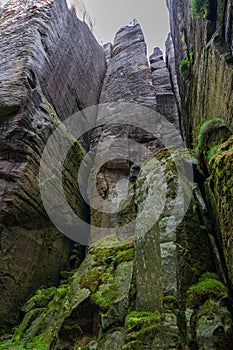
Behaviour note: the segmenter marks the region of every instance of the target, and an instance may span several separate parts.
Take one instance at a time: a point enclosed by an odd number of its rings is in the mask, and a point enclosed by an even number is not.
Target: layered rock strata
[[[217,137],[227,128],[228,138],[232,133],[233,84],[232,65],[233,60],[232,51],[232,1],[179,1],[167,0],[170,18],[172,40],[175,45],[175,61],[181,100],[181,106],[188,146],[192,148],[199,148],[203,127],[209,141],[202,145],[201,154],[199,153],[200,165],[207,180],[205,189],[207,201],[210,213],[214,211],[216,232],[219,237],[219,250],[223,249],[224,260],[227,262],[231,283],[233,283],[230,263],[232,252],[230,240],[223,222],[228,222],[227,215],[223,214],[231,201],[231,182],[223,178],[225,193],[229,196],[226,204],[217,205],[222,210],[216,209],[216,204],[220,200],[216,191],[214,182],[209,182],[208,179],[214,167],[214,156],[210,167],[209,162],[222,140]],[[218,182],[216,173],[225,173],[220,167],[232,168],[232,161],[229,157],[225,166],[225,155],[222,164],[218,163],[218,170],[215,170],[215,180]],[[211,125],[215,125],[216,118],[223,119],[218,126],[212,129]],[[200,160],[204,151],[204,159]],[[219,152],[219,158],[224,152]],[[224,242],[223,248],[221,242]]]
[[[190,148],[197,135],[196,128],[209,118],[220,117],[224,119],[228,126],[232,128],[232,110],[233,106],[232,83],[232,44],[231,40],[232,34],[232,6],[231,1],[225,1],[221,0],[217,1],[202,0],[202,1],[167,0],[170,18],[171,35],[175,48],[176,66],[181,98],[181,107],[187,138],[188,145]]]
[[[105,61],[103,49],[97,43],[86,23],[80,21],[73,10],[69,10],[65,1],[42,1],[32,0],[28,2],[11,0],[4,8],[0,23],[0,40],[1,44],[0,67],[0,178],[1,262],[0,266],[1,326],[15,319],[21,303],[42,284],[50,279],[52,283],[58,282],[59,272],[67,265],[70,248],[70,243],[58,230],[53,227],[44,210],[41,202],[38,181],[40,159],[43,149],[52,130],[64,119],[73,113],[91,105],[97,104],[105,71]],[[67,186],[73,189],[69,194],[70,200],[85,217],[86,208],[83,202],[74,198],[74,188],[78,191],[75,177],[69,177]],[[65,166],[65,172],[77,168],[77,158],[72,156]],[[76,144],[76,155],[81,151]]]
[[[167,120],[175,125],[179,126],[179,118],[177,102],[171,82],[169,71],[164,61],[162,52],[159,48],[155,48],[153,53],[150,57],[150,67],[151,67],[153,83],[155,87],[156,100],[157,104],[157,111],[161,114],[166,117]]]
[[[20,350],[26,348],[49,350],[62,349],[133,350],[154,349],[227,350],[232,349],[233,322],[232,316],[232,168],[231,95],[232,76],[228,75],[231,69],[232,33],[232,9],[230,1],[188,1],[168,0],[172,32],[167,41],[166,65],[159,49],[155,49],[148,63],[143,32],[135,21],[117,31],[113,44],[105,45],[104,50],[98,46],[85,23],[78,20],[74,13],[67,8],[65,1],[29,1],[25,7],[21,2],[11,0],[3,12],[1,37],[4,44],[8,34],[19,41],[20,47],[14,50],[15,41],[4,46],[0,105],[2,135],[0,168],[2,189],[1,226],[1,290],[2,306],[1,325],[9,329],[8,315],[14,316],[20,303],[51,275],[53,284],[58,282],[58,273],[68,260],[70,243],[51,225],[43,209],[39,194],[37,176],[41,152],[51,132],[59,125],[64,135],[63,139],[74,145],[64,163],[64,189],[70,205],[82,218],[88,220],[89,210],[81,197],[78,184],[88,179],[77,177],[77,169],[86,153],[84,146],[90,147],[94,170],[89,177],[88,193],[91,207],[90,219],[91,223],[90,247],[81,265],[76,260],[74,269],[62,273],[59,286],[40,288],[21,309],[22,321],[12,336],[1,338],[0,349]],[[71,114],[99,102],[95,130],[83,140],[74,140],[72,136],[59,122]],[[179,113],[184,113],[184,132],[190,147],[195,136],[195,126],[221,110],[223,119],[216,118],[208,120],[199,129],[195,151],[198,162],[190,156],[184,146],[179,129],[183,131]],[[50,166],[49,173],[56,178],[56,167]],[[26,28],[23,40],[19,34],[21,27]],[[11,23],[12,9],[18,21]],[[85,120],[86,114],[82,112],[80,122]],[[49,181],[42,186],[49,191]],[[10,60],[5,59],[8,48]]]

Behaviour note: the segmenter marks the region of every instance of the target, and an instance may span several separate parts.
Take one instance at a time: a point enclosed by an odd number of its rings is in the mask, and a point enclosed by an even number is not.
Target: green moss
[[[91,300],[96,304],[101,307],[105,309],[111,307],[111,305],[115,300],[117,296],[117,284],[113,283],[114,284],[106,284],[104,289],[95,293],[95,294],[91,296]]]
[[[125,322],[125,326],[128,332],[129,331],[140,329],[144,326],[148,326],[153,324],[156,323],[156,324],[161,320],[161,316],[159,313],[145,312],[131,311],[126,317]]]
[[[39,350],[48,350],[50,349],[50,345],[51,341],[50,337],[47,338],[45,334],[44,334],[34,337],[33,341],[31,341],[28,345],[28,349]]]
[[[233,276],[233,271],[230,252],[232,248],[231,244],[233,231],[233,200],[232,202],[233,194],[233,161],[232,163],[233,155],[233,135],[228,140],[220,145],[212,157],[209,162],[210,175],[207,179],[205,183],[207,198],[212,208],[213,218],[216,226],[216,230],[223,241],[223,246],[225,257],[228,267],[230,276]]]
[[[192,18],[202,18],[207,19],[209,12],[209,0],[192,0],[191,3]]]
[[[87,271],[81,278],[80,281],[80,287],[89,289],[94,294],[99,284],[100,278],[105,270],[105,267],[96,267],[91,270]]]
[[[142,348],[145,343],[148,347],[150,343],[154,338],[160,327],[161,316],[159,313],[145,312],[141,312],[133,311],[128,314],[125,319],[125,330],[126,328],[125,344],[122,349],[125,350]]]
[[[173,296],[167,296],[163,297],[163,308],[166,310],[172,310],[177,309],[178,305],[177,304],[177,298]]]
[[[129,342],[133,340],[140,339],[144,339],[149,337],[151,339],[155,336],[157,329],[158,331],[159,325],[158,323],[152,325],[143,327],[139,330],[134,332],[130,332],[126,337],[126,341]]]
[[[108,257],[112,257],[112,261],[116,260],[113,258],[119,253],[123,251],[125,251],[133,247],[133,242],[128,242],[124,243],[124,241],[121,245],[109,248],[93,248],[95,247],[90,248],[89,253],[92,254],[94,259],[97,266],[104,265],[106,265]]]
[[[208,155],[209,158],[214,154],[216,150],[218,145],[225,141],[230,135],[230,131],[229,130],[225,125],[224,121],[222,119],[218,118],[212,118],[207,120],[203,123],[199,129],[197,137],[197,145],[195,149],[196,150],[196,154],[197,156],[201,153],[205,154],[203,155]]]
[[[219,185],[220,180],[221,184],[226,183],[226,180],[231,182],[231,183],[228,184],[231,185],[232,184],[231,180],[232,180],[232,166],[233,144],[233,136],[231,136],[227,141],[218,146],[217,150],[216,150],[214,155],[211,157],[210,161],[210,165],[212,176],[213,177],[215,177],[216,185]]]
[[[188,307],[193,308],[199,307],[201,305],[205,303],[208,299],[218,300],[222,297],[228,294],[228,291],[226,287],[219,280],[214,277],[216,276],[209,273],[207,274],[203,274],[198,283],[194,285],[188,290],[187,295],[187,300],[186,302]]]
[[[8,341],[0,343],[0,350],[7,350],[5,349],[9,350],[7,349],[12,350],[10,349],[14,350],[18,350],[21,349],[21,346],[20,346],[16,344],[11,341]]]
[[[114,277],[112,273],[106,272],[101,276],[101,283],[113,283],[114,281]]]
[[[96,248],[94,249],[90,249],[90,254],[93,254],[93,257],[95,261],[95,265],[98,266],[106,266],[107,264],[107,262],[106,261],[109,256],[113,257],[116,255],[117,249],[118,248]]]
[[[196,157],[199,161],[199,168],[203,171],[204,175],[209,176],[212,170],[211,162],[212,158],[216,155],[221,155],[222,149],[221,145],[228,140],[231,135],[232,134],[230,130],[225,124],[223,120],[219,118],[213,118],[208,120],[201,126],[197,136],[197,144],[195,150]],[[219,170],[220,170],[224,167],[220,167]]]
[[[134,248],[131,248],[123,251],[121,251],[116,255],[115,264],[117,264],[117,265],[121,263],[121,262],[125,262],[132,261],[134,258]]]
[[[165,149],[162,149],[155,154],[156,158],[156,159],[160,161],[165,160],[171,156],[171,150],[170,152],[168,148],[163,148]]]
[[[211,320],[215,319],[219,312],[217,302],[211,299],[209,299],[200,307],[198,312],[197,315],[197,319],[202,318],[200,317],[205,317],[209,320]]]
[[[27,312],[33,309],[34,308],[45,308],[55,295],[57,291],[57,288],[53,286],[53,287],[48,288],[44,288],[44,287],[37,290],[36,294],[26,302],[26,303],[22,309],[22,311]]]
[[[54,127],[54,128],[58,126],[60,122],[60,121],[56,113],[53,108],[47,100],[44,95],[42,91],[43,90],[38,90],[39,94],[44,105],[47,111],[51,125],[55,126]]]

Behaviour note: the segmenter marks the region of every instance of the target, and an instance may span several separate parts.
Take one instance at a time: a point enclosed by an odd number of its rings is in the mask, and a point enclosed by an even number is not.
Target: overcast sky
[[[164,52],[164,45],[168,32],[169,32],[168,15],[166,4],[166,0],[90,0],[83,0],[86,7],[95,24],[95,30],[104,43],[110,41],[112,42],[115,34],[119,28],[127,24],[135,18],[138,20],[142,27],[148,47],[149,55],[155,46],[159,46]]]
[[[142,27],[148,47],[148,54],[152,52],[154,47],[159,46],[164,52],[164,46],[169,30],[169,26],[168,13],[166,5],[166,0],[83,0],[84,3],[91,17],[95,24],[95,31],[104,44],[105,43],[110,41],[112,42],[115,34],[119,28],[127,24],[135,18],[136,18]],[[9,0],[0,0],[0,5],[5,3]]]

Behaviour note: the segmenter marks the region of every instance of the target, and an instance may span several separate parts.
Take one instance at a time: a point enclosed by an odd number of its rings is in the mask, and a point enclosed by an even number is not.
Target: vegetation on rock
[[[207,19],[209,12],[209,0],[191,0],[191,6],[192,14],[193,18],[202,18]]]
[[[225,285],[221,282],[219,280],[215,274],[210,273],[206,273],[201,276],[201,277],[198,283],[192,286],[187,292],[187,300],[186,302],[188,307],[193,308],[199,307],[200,305],[204,304],[207,300],[211,299],[217,301],[223,297],[228,295],[228,291]]]

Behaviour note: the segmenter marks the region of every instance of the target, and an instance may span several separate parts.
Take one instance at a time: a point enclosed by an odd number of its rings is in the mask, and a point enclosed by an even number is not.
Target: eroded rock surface
[[[27,1],[11,0],[4,8],[0,23],[0,41],[1,45],[0,62],[0,186],[1,258],[0,272],[1,326],[15,319],[22,302],[43,283],[51,279],[52,284],[58,282],[59,272],[67,265],[70,248],[70,242],[52,226],[42,206],[38,184],[38,180],[40,157],[49,135],[61,120],[66,118],[71,114],[88,106],[97,104],[105,71],[105,61],[103,49],[97,43],[86,23],[79,20],[73,10],[69,10],[65,1]],[[67,172],[78,165],[74,157],[65,166]],[[77,184],[74,178],[69,178],[69,187],[77,190]],[[86,208],[82,201],[78,201],[79,210],[86,216]],[[77,206],[77,201],[71,193],[71,201]],[[80,150],[77,145],[77,155]]]
[[[171,34],[175,49],[176,65],[176,70],[180,90],[181,102],[181,108],[188,145],[190,148],[196,137],[196,129],[206,120],[210,118],[217,117],[223,118],[228,126],[232,128],[232,110],[233,106],[232,83],[232,53],[231,42],[232,32],[229,23],[232,23],[232,6],[231,1],[213,1],[207,0],[197,1],[167,0],[170,18]]]
[[[92,195],[92,207],[96,207],[100,210],[93,210],[91,216],[91,221],[93,224],[106,229],[105,235],[109,235],[109,230],[116,234],[117,218],[117,214],[110,214],[104,213],[109,206],[119,204],[126,194],[120,192],[116,187],[119,181],[127,181],[131,177],[135,177],[137,170],[130,161],[133,152],[136,153],[133,158],[137,157],[137,153],[132,146],[129,139],[146,144],[150,144],[151,149],[157,149],[159,140],[148,131],[140,129],[143,121],[143,117],[137,109],[137,106],[144,106],[155,110],[156,106],[155,89],[153,85],[151,72],[149,66],[146,51],[146,46],[141,28],[139,24],[125,26],[116,33],[113,45],[106,45],[107,53],[108,66],[100,98],[100,107],[98,113],[97,122],[104,125],[97,128],[92,135],[92,147],[97,145],[101,150],[101,144],[107,143],[102,151],[97,152],[96,159],[104,159],[110,156],[114,151],[114,147],[111,152],[112,144],[119,139],[121,144],[125,143],[121,150],[120,143],[117,148],[118,154],[118,159],[107,162],[98,174],[97,187],[98,194]],[[105,209],[99,199],[99,195],[104,199],[108,198],[109,202]],[[95,237],[95,229],[92,229],[92,239],[100,239],[100,237]],[[130,123],[130,117],[134,118],[132,126]],[[117,206],[112,210],[117,212]],[[138,128],[133,125],[139,126]]]
[[[171,82],[169,71],[164,61],[162,52],[159,48],[155,48],[153,53],[150,57],[150,65],[152,73],[153,83],[155,87],[155,91],[157,104],[157,111],[168,119],[170,122],[179,126],[179,121],[178,108]]]
[[[91,23],[81,3],[70,1],[49,1],[29,0],[26,5],[21,1],[11,0],[5,8],[0,24],[0,39],[2,43],[0,74],[0,124],[2,138],[0,142],[1,254],[0,266],[1,328],[8,328],[24,300],[51,277],[52,286],[41,288],[21,308],[22,321],[12,335],[0,339],[0,349],[21,350],[25,348],[41,350],[70,349],[87,350],[188,350],[232,350],[233,323],[232,318],[232,132],[230,128],[232,108],[232,5],[230,1],[193,1],[167,0],[170,12],[171,32],[167,41],[166,64],[159,48],[155,49],[148,62],[144,37],[140,26],[135,20],[118,31],[113,42],[100,47],[90,32]],[[58,124],[68,144],[75,142],[64,164],[64,189],[70,205],[84,219],[91,221],[90,247],[82,263],[73,262],[73,269],[59,273],[69,261],[70,243],[50,223],[41,203],[37,177],[41,152],[50,134]],[[59,122],[73,113],[101,102],[96,115],[97,127],[83,140],[74,140],[70,134]],[[77,169],[89,146],[96,170],[89,177],[91,185],[87,188],[92,211],[84,204],[78,184],[87,183],[87,178],[77,178]],[[179,130],[184,131],[189,146],[195,148],[195,127],[213,114],[218,117],[206,122],[200,128],[195,151],[198,161],[190,157],[183,143]],[[56,177],[56,167],[49,166],[51,177]],[[50,181],[42,186],[49,191]],[[82,113],[80,123],[85,120],[86,114]],[[76,18],[74,4],[81,21]],[[77,246],[72,252],[80,252]],[[184,114],[184,128],[181,118]]]

